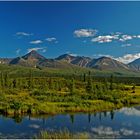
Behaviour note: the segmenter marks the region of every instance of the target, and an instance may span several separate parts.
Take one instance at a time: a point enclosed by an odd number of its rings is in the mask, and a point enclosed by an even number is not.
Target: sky
[[[0,57],[14,57],[21,56],[32,50],[36,50],[47,58],[54,58],[66,53],[73,55],[88,56],[94,58],[105,56],[111,57],[122,62],[127,63],[131,62],[131,61],[140,57],[140,2],[120,2],[122,1],[115,2],[111,1],[97,2],[94,1],[90,2],[63,2],[46,2],[36,2],[29,2],[26,1],[22,2],[0,2]]]

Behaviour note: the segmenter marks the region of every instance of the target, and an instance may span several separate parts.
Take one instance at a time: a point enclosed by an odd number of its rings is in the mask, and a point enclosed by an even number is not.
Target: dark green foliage
[[[73,77],[72,80],[70,82],[69,89],[71,94],[73,94],[75,89],[75,83]]]
[[[87,80],[87,82],[86,89],[87,93],[92,93],[92,86],[91,75],[89,74],[91,74],[89,70],[88,82]]]
[[[4,74],[4,87],[8,87],[8,81],[9,83],[8,79],[9,81],[8,77],[8,73],[6,71]]]
[[[111,75],[110,80],[110,90],[113,90],[113,83],[114,79],[113,75]]]
[[[21,103],[17,101],[13,101],[11,105],[11,108],[15,110],[16,112],[21,108],[22,104]]]
[[[84,78],[84,82],[86,82],[86,74],[84,72],[83,80]]]
[[[0,79],[1,77],[1,87],[4,87],[4,82],[3,77],[3,73],[1,71],[0,75],[1,73],[0,77],[1,75]]]
[[[16,88],[17,86],[17,82],[15,78],[13,81],[13,88]]]
[[[132,93],[135,93],[135,85],[133,85],[132,89]]]
[[[31,71],[30,69],[29,74],[28,87],[30,89],[34,88],[33,87],[33,80],[32,69]]]

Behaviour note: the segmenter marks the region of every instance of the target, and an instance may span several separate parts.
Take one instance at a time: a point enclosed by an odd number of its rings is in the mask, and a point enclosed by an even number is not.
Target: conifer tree
[[[73,93],[75,88],[75,83],[73,77],[70,83],[70,93]]]
[[[86,82],[86,74],[84,72],[84,82]]]
[[[91,93],[92,91],[92,86],[91,75],[89,74],[91,74],[89,70],[88,81],[87,82],[86,89],[87,93]]]
[[[113,85],[114,77],[115,76],[111,75],[110,80],[110,90],[113,90]]]
[[[29,73],[29,78],[28,85],[29,89],[33,88],[33,79],[32,70],[30,70]]]
[[[3,75],[2,70],[0,74],[2,75],[0,75],[1,81],[1,85],[2,89],[4,85]]]
[[[13,88],[16,88],[17,86],[17,82],[15,78],[13,81]]]
[[[8,74],[9,73],[5,72],[4,77],[4,87],[8,87]]]

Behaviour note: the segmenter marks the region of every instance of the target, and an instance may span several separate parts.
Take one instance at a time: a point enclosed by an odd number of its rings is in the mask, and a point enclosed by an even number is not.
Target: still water
[[[53,116],[36,116],[10,117],[0,116],[0,138],[33,138],[34,135],[38,134],[40,130],[46,130],[50,131],[55,130],[55,131],[60,130],[67,129],[71,132],[87,132],[90,134],[91,138],[140,138],[140,107],[132,107],[130,108],[122,108],[122,109],[109,112],[104,112],[94,114],[92,113],[83,114],[85,113],[71,114],[60,114]]]

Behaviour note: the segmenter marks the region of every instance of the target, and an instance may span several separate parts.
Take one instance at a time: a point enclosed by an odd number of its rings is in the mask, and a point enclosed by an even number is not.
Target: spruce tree
[[[73,77],[70,83],[70,87],[69,87],[71,95],[74,91],[75,87],[75,83]]]
[[[113,90],[113,85],[114,77],[115,76],[111,75],[110,80],[110,90]]]
[[[88,81],[87,82],[86,89],[87,93],[91,93],[92,91],[92,86],[91,75],[89,74],[91,74],[89,70]]]
[[[29,76],[28,87],[29,89],[33,88],[33,79],[32,70],[29,71]]]
[[[86,82],[86,75],[85,72],[83,78],[84,76],[84,82]]]
[[[17,82],[15,78],[13,81],[13,88],[16,88],[17,86]]]
[[[3,73],[1,70],[1,77],[0,75],[1,81],[1,86],[3,89],[4,85],[3,74]]]

